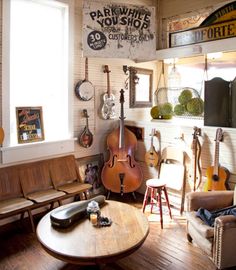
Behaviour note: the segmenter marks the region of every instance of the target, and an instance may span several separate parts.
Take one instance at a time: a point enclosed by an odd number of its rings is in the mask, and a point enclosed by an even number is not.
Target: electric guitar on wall
[[[87,148],[91,146],[93,142],[93,135],[89,129],[88,123],[88,119],[89,117],[86,109],[84,109],[83,112],[83,114],[86,119],[86,125],[82,133],[80,134],[79,139],[79,144],[83,147]]]
[[[224,190],[228,189],[228,185],[227,181],[228,181],[230,175],[229,171],[225,168],[220,166],[219,163],[219,147],[220,143],[223,139],[223,130],[219,127],[216,132],[215,145],[214,165],[210,167],[208,167],[206,172],[207,180],[204,186],[204,191],[223,190]]]
[[[115,96],[111,93],[110,86],[110,80],[109,73],[111,72],[109,69],[108,65],[105,65],[104,68],[104,73],[107,73],[107,91],[104,95],[103,93],[103,104],[101,112],[102,116],[102,118],[107,120],[108,119],[114,119],[115,117]]]
[[[146,152],[145,157],[145,161],[148,166],[153,167],[157,166],[159,159],[158,153],[157,153],[153,144],[153,138],[156,134],[156,133],[155,129],[152,129],[151,138],[151,144],[150,148],[148,152]]]

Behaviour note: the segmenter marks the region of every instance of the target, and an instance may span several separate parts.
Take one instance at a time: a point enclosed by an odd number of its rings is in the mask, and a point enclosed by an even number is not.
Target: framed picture
[[[97,195],[98,194],[102,194],[106,191],[105,190],[104,186],[102,185],[101,176],[101,171],[104,164],[104,159],[103,154],[99,154],[91,156],[76,159],[77,164],[79,169],[79,173],[81,178],[84,183],[88,183],[92,185],[92,193]]]
[[[16,109],[17,129],[18,139],[18,143],[24,143],[35,142],[44,140],[43,118],[42,111],[42,107],[17,107]]]

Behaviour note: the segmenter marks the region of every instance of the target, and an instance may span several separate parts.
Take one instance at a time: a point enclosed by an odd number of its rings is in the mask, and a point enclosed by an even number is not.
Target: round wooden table
[[[51,224],[50,217],[50,213],[46,214],[40,221],[37,227],[37,237],[44,249],[51,255],[59,259],[73,264],[86,265],[95,265],[111,263],[132,253],[142,245],[146,238],[149,232],[149,226],[148,221],[144,214],[139,209],[124,203],[107,200],[104,206],[101,207],[101,214],[112,219],[112,225],[109,227],[100,227],[100,228],[93,226],[89,220],[85,218],[79,221],[70,227],[63,229],[54,228]]]

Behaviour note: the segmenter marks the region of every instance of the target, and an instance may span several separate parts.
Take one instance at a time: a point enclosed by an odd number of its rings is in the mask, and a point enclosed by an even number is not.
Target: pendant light
[[[171,88],[177,88],[181,87],[181,76],[176,66],[176,59],[174,59],[173,62],[173,66],[169,74],[168,79],[168,86]]]

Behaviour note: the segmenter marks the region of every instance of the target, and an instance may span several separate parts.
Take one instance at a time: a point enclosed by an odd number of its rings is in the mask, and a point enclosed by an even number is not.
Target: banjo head
[[[80,81],[76,84],[75,91],[76,96],[82,100],[87,101],[92,99],[94,95],[94,87],[91,82],[84,80],[82,81]]]

